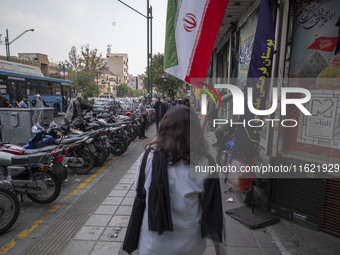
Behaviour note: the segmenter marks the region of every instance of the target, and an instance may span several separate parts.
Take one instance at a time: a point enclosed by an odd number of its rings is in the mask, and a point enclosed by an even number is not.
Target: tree
[[[101,60],[103,54],[99,53],[97,48],[93,49],[90,49],[89,45],[86,45],[81,47],[81,53],[80,62],[82,66],[82,70],[93,75],[93,77],[104,68],[104,66]]]
[[[165,94],[170,97],[173,98],[175,97],[178,91],[182,88],[183,84],[183,82],[178,79],[167,74],[164,71],[163,65],[164,61],[164,54],[162,54],[158,52],[158,53],[153,55],[152,62],[153,67],[152,72],[152,80],[153,88],[154,88],[160,93],[164,95]],[[146,76],[143,80],[144,84],[147,84],[147,78]],[[147,69],[145,73],[147,77]]]
[[[69,63],[70,63],[73,70],[77,72],[80,71],[81,67],[81,59],[79,55],[77,53],[77,48],[74,46],[73,45],[69,53]]]
[[[117,86],[117,97],[122,97],[133,96],[133,91],[130,87],[129,88],[127,84],[120,84],[118,88]]]
[[[97,93],[97,88],[94,82],[94,78],[98,75],[96,74],[103,69],[103,65],[101,60],[102,54],[98,53],[98,49],[90,49],[90,45],[86,45],[81,47],[81,51],[79,55],[77,52],[77,48],[73,45],[69,53],[69,62],[72,66],[72,70],[69,74],[69,78],[72,82],[72,87],[79,92],[81,92],[84,97],[94,97]]]

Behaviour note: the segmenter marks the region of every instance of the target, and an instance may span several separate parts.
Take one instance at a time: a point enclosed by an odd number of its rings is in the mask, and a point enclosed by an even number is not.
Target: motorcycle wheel
[[[81,158],[84,160],[84,164],[82,167],[78,167],[70,166],[71,171],[72,171],[77,174],[81,175],[86,174],[90,172],[94,166],[95,162],[95,158],[93,154],[90,151],[83,149],[79,151],[76,151],[77,157]]]
[[[61,184],[56,175],[50,171],[45,172],[47,173],[42,172],[38,172],[34,174],[34,178],[35,180],[39,179],[44,181],[47,185],[47,189],[46,194],[36,194],[26,193],[27,197],[34,202],[41,204],[47,204],[52,202],[56,200],[58,197],[60,193],[61,189]]]
[[[115,136],[115,139],[112,146],[111,147],[111,153],[117,156],[122,155],[127,150],[128,146],[127,139],[121,135],[119,134]]]
[[[131,141],[135,140],[137,138],[137,134],[139,133],[135,132],[135,131],[132,127],[131,132],[131,136],[130,137]]]
[[[0,235],[6,232],[16,221],[18,217],[20,210],[20,204],[18,200],[18,199],[14,193],[6,189],[2,188],[0,188]]]
[[[107,152],[107,150],[103,147],[99,145],[94,145],[96,149],[96,154],[94,166],[101,166],[106,160],[109,155]]]

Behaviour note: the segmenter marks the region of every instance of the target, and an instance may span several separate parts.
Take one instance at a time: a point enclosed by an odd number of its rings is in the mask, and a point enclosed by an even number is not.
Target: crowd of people
[[[167,101],[166,97],[157,97],[156,96],[155,101],[152,105],[152,106],[155,110],[154,114],[156,126],[156,130],[158,131],[160,122],[165,114],[169,109],[170,108],[179,105],[184,105],[190,107],[190,103],[189,99],[186,98],[182,100],[181,99],[177,100],[174,99],[170,101]],[[148,113],[147,109],[146,108],[146,98],[143,97],[140,102],[139,106],[138,107],[139,115],[141,119],[141,126],[140,130],[139,139],[143,139],[147,138],[145,135],[146,121]]]
[[[41,100],[45,108],[46,107],[51,107],[42,99],[41,98],[39,94],[35,95],[34,99],[30,103],[28,99],[28,96],[24,95],[19,103],[15,102],[14,106],[9,101],[6,97],[2,96],[1,89],[0,92],[0,108],[10,108],[15,107],[13,106],[20,108],[28,108],[35,107],[36,105],[36,97],[39,97]]]

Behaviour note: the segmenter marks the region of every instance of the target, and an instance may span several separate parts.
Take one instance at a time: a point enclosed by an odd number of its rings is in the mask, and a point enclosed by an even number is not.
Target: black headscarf
[[[149,190],[148,207],[148,214],[149,230],[154,231],[161,235],[164,231],[173,231],[173,225],[172,221],[169,191],[168,173],[167,168],[168,163],[164,153],[155,151],[154,154],[152,164],[152,177]],[[201,238],[207,237],[211,238],[214,242],[221,243],[222,241],[223,222],[222,205],[220,183],[218,178],[205,179],[204,187],[204,191],[202,204],[203,210],[201,224]],[[214,163],[214,161],[211,156],[207,156],[210,165]]]

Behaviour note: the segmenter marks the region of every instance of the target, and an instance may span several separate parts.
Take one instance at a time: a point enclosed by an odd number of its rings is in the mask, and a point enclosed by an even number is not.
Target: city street
[[[88,175],[76,175],[70,172],[68,182],[63,184],[61,195],[57,201],[48,205],[35,204],[24,196],[19,217],[12,228],[0,237],[0,254],[14,255],[21,254],[61,254],[66,255],[73,254],[114,254],[125,255],[121,248],[132,207],[134,196],[134,183],[137,163],[146,142],[150,141],[155,135],[155,126],[153,125],[147,131],[148,140],[135,140],[129,147],[126,153],[118,157],[110,156],[102,167],[97,167]],[[281,219],[279,223],[268,227],[251,230],[226,214],[226,220],[228,255],[241,255],[318,254],[335,254],[340,245],[336,237],[320,232],[316,232]],[[243,206],[238,192],[230,192],[220,179],[224,211]],[[203,255],[210,255],[215,254],[212,244],[208,241],[208,247]],[[63,116],[56,117],[56,122],[60,123]]]

